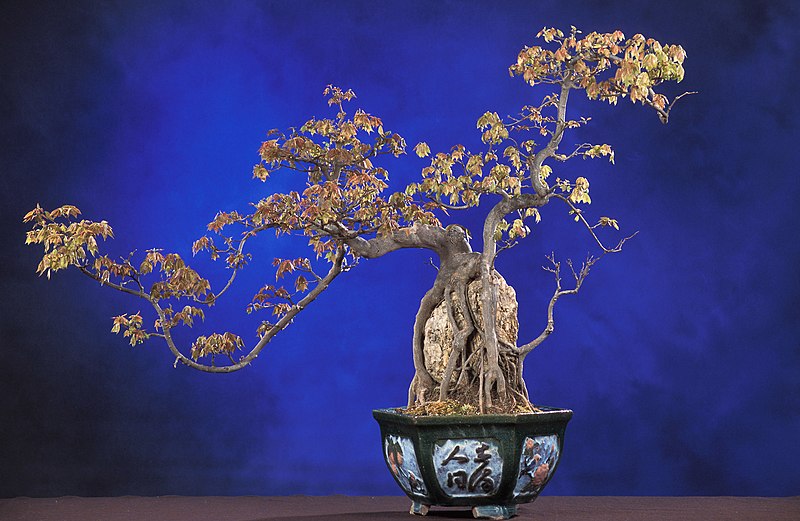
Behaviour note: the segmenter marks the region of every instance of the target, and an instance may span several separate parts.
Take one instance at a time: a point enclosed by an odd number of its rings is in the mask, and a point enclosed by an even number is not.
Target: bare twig
[[[575,281],[574,286],[570,289],[563,289],[561,282],[561,263],[555,260],[555,256],[552,252],[547,258],[553,266],[543,266],[543,269],[554,274],[556,285],[555,290],[548,304],[547,311],[547,319],[545,327],[538,337],[519,348],[520,358],[521,360],[535,348],[543,342],[553,332],[555,327],[554,312],[555,305],[559,298],[566,295],[573,295],[578,293],[592,266],[598,262],[601,257],[586,256],[587,258],[582,264],[580,269],[576,271],[571,260],[566,260]]]
[[[552,196],[562,200],[569,206],[573,213],[577,216],[579,220],[587,229],[595,241],[603,251],[603,253],[616,253],[621,251],[622,247],[627,240],[629,240],[638,234],[638,231],[629,236],[624,238],[613,248],[606,247],[594,231],[594,226],[590,225],[587,220],[583,216],[582,211],[575,206],[568,198],[560,194],[553,193]]]
[[[676,102],[682,98],[689,95],[698,94],[698,91],[689,91],[681,94],[674,98],[672,102],[667,105],[666,110],[655,107],[651,101],[647,100],[648,104],[656,108],[660,120],[663,124],[667,124],[669,119],[669,115]]]

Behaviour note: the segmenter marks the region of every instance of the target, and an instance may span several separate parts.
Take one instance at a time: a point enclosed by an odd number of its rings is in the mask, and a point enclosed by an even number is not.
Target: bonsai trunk
[[[529,410],[528,394],[522,373],[524,355],[517,347],[518,324],[516,294],[500,274],[492,268],[485,277],[481,253],[467,252],[441,258],[442,263],[433,286],[422,299],[415,321],[413,339],[414,361],[416,372],[409,391],[409,408],[437,401],[454,401],[480,412],[509,412],[520,409]],[[490,300],[484,299],[484,290],[488,287],[491,292]]]

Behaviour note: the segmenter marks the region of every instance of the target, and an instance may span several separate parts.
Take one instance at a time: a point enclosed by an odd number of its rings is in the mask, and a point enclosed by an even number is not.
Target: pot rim
[[[388,420],[410,425],[438,425],[455,423],[476,425],[487,424],[522,424],[555,421],[569,421],[573,415],[573,411],[569,409],[536,405],[538,412],[511,414],[456,415],[426,416],[408,415],[397,410],[401,408],[386,408],[373,410],[373,417],[377,420]]]

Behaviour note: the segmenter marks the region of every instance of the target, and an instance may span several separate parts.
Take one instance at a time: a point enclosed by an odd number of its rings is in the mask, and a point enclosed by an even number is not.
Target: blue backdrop
[[[578,162],[592,180],[593,212],[617,217],[626,230],[641,232],[621,254],[601,261],[578,296],[559,303],[557,332],[530,357],[525,372],[535,403],[574,408],[561,467],[548,493],[590,495],[795,495],[800,493],[800,320],[800,248],[796,231],[798,110],[798,8],[788,1],[664,2],[471,1],[315,2],[293,0],[276,2],[6,2],[0,18],[0,184],[3,193],[0,298],[0,496],[160,494],[398,494],[382,460],[371,409],[402,404],[412,372],[410,341],[414,313],[435,275],[424,252],[401,252],[360,266],[337,282],[272,343],[252,367],[233,375],[208,375],[172,365],[172,356],[156,341],[134,348],[109,332],[112,315],[143,309],[141,304],[97,286],[76,273],[60,273],[49,282],[34,275],[39,250],[24,246],[23,214],[35,205],[76,204],[89,219],[107,219],[115,229],[114,253],[161,247],[189,256],[189,247],[218,209],[241,209],[282,184],[253,182],[250,172],[267,129],[296,125],[327,110],[321,91],[329,82],[356,90],[360,105],[413,144],[425,139],[434,151],[479,141],[474,122],[486,109],[508,114],[543,95],[508,76],[507,67],[542,26],[644,34],[687,49],[685,89],[701,92],[680,102],[666,127],[649,111],[626,102],[615,108],[573,97],[572,114],[593,116],[581,139],[610,143],[616,149],[616,167],[604,161]],[[498,265],[520,295],[523,340],[540,332],[553,279],[540,268],[549,252],[581,259],[592,245],[562,211],[548,208],[532,239],[503,256]],[[194,332],[229,328],[252,342],[253,328],[240,317],[249,292],[273,277],[271,257],[301,254],[296,244],[265,240],[254,251],[263,264],[250,266],[242,283],[252,283]],[[390,164],[395,187],[414,179],[426,161],[410,156]]]

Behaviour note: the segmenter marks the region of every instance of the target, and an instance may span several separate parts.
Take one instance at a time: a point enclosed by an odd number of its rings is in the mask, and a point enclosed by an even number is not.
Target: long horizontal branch
[[[340,247],[336,253],[331,267],[325,277],[321,278],[312,290],[286,313],[260,340],[248,353],[247,355],[234,364],[226,366],[211,366],[196,362],[182,353],[176,345],[171,333],[171,327],[166,313],[159,303],[157,299],[142,291],[134,290],[113,282],[104,280],[97,274],[82,266],[78,269],[84,274],[106,286],[121,292],[144,299],[150,303],[158,315],[163,329],[163,334],[149,334],[153,336],[164,338],[170,351],[175,355],[176,361],[198,370],[213,373],[230,373],[243,368],[251,363],[276,334],[287,327],[298,313],[304,309],[319,296],[342,271],[343,262],[345,257],[345,247]]]
[[[229,373],[242,369],[251,363],[276,334],[284,329],[291,323],[295,316],[318,297],[342,271],[342,266],[345,255],[345,249],[340,247],[337,251],[331,267],[325,277],[302,299],[295,305],[269,330],[265,334],[247,355],[234,364],[226,366],[210,366],[196,362],[182,353],[177,347],[171,335],[171,327],[167,325],[166,314],[155,299],[150,302],[158,314],[164,327],[164,337],[170,350],[176,357],[176,363],[179,361],[188,366],[205,372],[218,373]]]
[[[369,239],[358,237],[347,238],[344,241],[357,256],[368,258],[377,258],[399,249],[414,248],[430,249],[438,254],[440,258],[446,258],[458,253],[471,253],[471,248],[462,229],[456,226],[443,227],[417,224],[415,225],[398,229],[388,234],[379,236]]]

